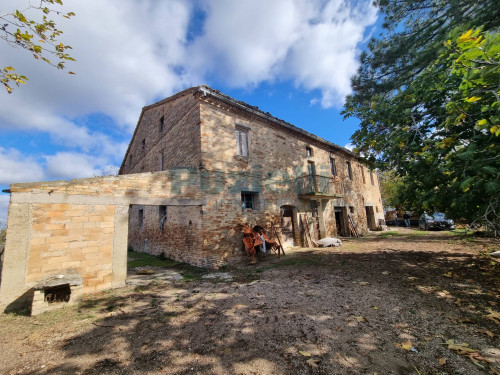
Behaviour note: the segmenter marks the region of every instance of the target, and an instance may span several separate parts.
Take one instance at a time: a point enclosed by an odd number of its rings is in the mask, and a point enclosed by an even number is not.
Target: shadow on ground
[[[490,364],[484,362],[474,363],[468,358],[460,355],[443,344],[450,339],[466,343],[479,350],[498,346],[499,326],[486,317],[490,310],[498,311],[499,266],[490,259],[475,256],[471,251],[422,250],[418,242],[443,241],[443,236],[430,237],[411,239],[416,245],[410,250],[396,250],[402,238],[361,239],[345,243],[360,246],[356,252],[347,252],[344,248],[304,250],[290,253],[282,258],[268,258],[256,266],[231,269],[235,281],[227,282],[194,281],[161,283],[124,290],[112,296],[105,294],[87,299],[80,307],[81,314],[96,310],[100,316],[89,328],[62,341],[58,349],[64,358],[50,366],[28,373],[33,374],[226,374],[356,374],[360,373],[399,374],[483,374]],[[375,244],[380,250],[359,251],[367,243]]]

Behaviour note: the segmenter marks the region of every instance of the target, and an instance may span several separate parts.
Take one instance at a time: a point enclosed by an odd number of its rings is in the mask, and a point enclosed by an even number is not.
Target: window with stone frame
[[[241,193],[242,210],[258,210],[258,193],[255,192],[243,191]]]
[[[236,139],[237,151],[237,155],[247,157],[249,156],[248,137],[248,133],[249,129],[241,127],[236,127],[235,133]]]
[[[329,158],[330,164],[330,168],[331,174],[332,176],[336,176],[337,174],[335,160],[335,158],[331,157]]]
[[[351,164],[350,160],[349,162],[348,160],[346,163],[348,177],[352,182],[353,178]]]
[[[314,156],[312,147],[307,146],[306,149],[306,157],[312,157]]]

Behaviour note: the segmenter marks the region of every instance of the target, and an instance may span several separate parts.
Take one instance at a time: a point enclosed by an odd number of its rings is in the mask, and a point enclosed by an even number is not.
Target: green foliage
[[[384,207],[406,207],[406,203],[399,197],[399,192],[402,188],[404,183],[402,178],[398,176],[394,172],[389,170],[390,171],[384,171],[379,173],[380,186]]]
[[[63,32],[57,28],[55,23],[49,16],[54,15],[61,16],[68,19],[75,15],[72,11],[64,14],[59,11],[48,7],[56,5],[63,6],[62,0],[40,0],[39,6],[30,5],[23,10],[15,10],[9,13],[4,14],[0,13],[0,38],[9,44],[14,47],[19,47],[30,52],[35,59],[43,61],[59,69],[64,69],[66,61],[76,61],[66,51],[72,47],[61,42],[59,40]],[[8,66],[0,69],[0,81],[4,86],[8,93],[12,93],[12,84],[16,85],[25,84],[28,79],[26,76],[17,74],[12,66]],[[28,14],[35,10],[35,17],[31,18]],[[43,14],[41,19],[35,19],[41,13]],[[48,59],[54,57],[56,61]],[[70,71],[69,74],[76,74]]]
[[[180,263],[170,259],[166,258],[162,258],[144,253],[129,251],[128,256],[133,259],[128,261],[128,268],[130,269],[138,267],[144,267],[151,266],[167,268],[174,267],[181,265]]]
[[[359,73],[353,80],[354,94],[348,98],[344,113],[346,117],[356,116],[361,119],[360,130],[353,135],[353,143],[377,167],[391,171],[402,180],[396,188],[398,202],[406,202],[405,208],[410,209],[446,212],[451,217],[486,221],[491,229],[498,232],[500,225],[500,115],[499,87],[500,77],[500,35],[497,30],[500,20],[495,2],[487,1],[481,3],[431,0],[419,2],[407,0],[403,2],[380,1],[381,8],[386,14],[388,33],[379,40],[373,40],[370,44],[371,55],[364,55]]]

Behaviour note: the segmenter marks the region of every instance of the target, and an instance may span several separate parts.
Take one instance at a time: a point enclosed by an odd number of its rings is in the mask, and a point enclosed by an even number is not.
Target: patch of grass
[[[170,259],[163,256],[155,256],[143,253],[133,252],[129,252],[128,254],[131,259],[128,263],[128,268],[130,269],[138,267],[157,267],[173,269],[181,273],[185,281],[199,280],[202,276],[210,271],[206,269],[197,267]]]
[[[380,238],[386,238],[400,236],[404,235],[396,231],[386,231],[388,232],[384,232],[379,235]]]
[[[428,231],[419,230],[417,231],[413,231],[404,235],[411,237],[426,236],[430,234]]]
[[[184,281],[189,281],[200,280],[204,274],[210,273],[211,271],[207,269],[197,267],[187,264],[183,263],[179,263],[175,268],[181,273],[184,279]]]
[[[415,231],[400,233],[402,232],[392,231],[382,232],[379,236],[380,238],[384,238],[384,239],[392,237],[414,237],[427,236],[431,234],[429,233],[431,232],[418,230],[419,231]]]
[[[97,313],[110,312],[114,311],[121,307],[125,305],[124,296],[122,295],[117,295],[113,289],[109,291],[105,291],[96,295],[89,295],[85,296],[83,300],[79,303],[78,308],[78,312],[83,314],[90,314],[93,312]]]
[[[129,251],[128,255],[131,260],[128,261],[128,269],[139,267],[155,266],[156,267],[170,268],[179,265],[180,263],[170,259],[166,258],[162,258],[144,253]]]

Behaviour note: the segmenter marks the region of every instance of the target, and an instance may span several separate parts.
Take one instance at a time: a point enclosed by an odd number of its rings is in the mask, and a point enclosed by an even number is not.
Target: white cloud
[[[0,146],[0,185],[10,185],[11,183],[37,181],[44,178],[44,173],[42,168],[35,159],[26,157],[17,150],[13,149],[6,149]]]
[[[347,150],[353,151],[354,147],[355,146],[351,143],[347,143],[349,144],[344,145],[344,148],[349,149]]]
[[[295,82],[297,86],[310,90],[320,90],[323,96],[318,100],[324,107],[339,106],[350,91],[350,78],[356,71],[358,65],[356,58],[358,53],[357,46],[362,41],[365,28],[376,21],[376,9],[367,2],[352,3],[340,0],[321,1],[292,0],[276,0],[272,2],[261,0],[243,1],[222,0],[215,2],[206,2],[207,17],[205,23],[205,33],[189,47],[186,62],[190,72],[195,76],[202,77],[213,74],[233,87],[255,86],[261,82],[282,79],[289,79]]]
[[[94,161],[86,155],[82,154],[67,152],[58,152],[57,154],[45,157],[46,159],[46,174],[51,179],[61,179],[78,178],[93,177],[94,171]]]
[[[105,174],[107,169],[120,163],[142,107],[186,87],[207,82],[217,88],[217,82],[240,88],[253,87],[265,82],[289,80],[299,88],[322,93],[314,101],[325,107],[338,105],[349,91],[349,79],[356,69],[357,44],[361,42],[365,28],[376,21],[376,11],[367,0],[348,2],[340,0],[248,0],[188,1],[122,0],[118,2],[88,0],[84,2],[64,2],[67,9],[77,14],[69,20],[56,19],[57,24],[64,32],[62,40],[73,47],[71,53],[78,61],[67,65],[67,69],[77,72],[75,76],[64,73],[31,58],[27,52],[0,43],[0,66],[11,65],[30,78],[28,85],[16,89],[13,95],[0,94],[0,131],[20,130],[27,134],[49,134],[53,150],[34,151],[37,155],[22,155],[14,149],[0,149],[0,184],[58,178],[74,178]],[[201,34],[188,42],[187,37],[195,4],[201,4],[206,14]],[[109,125],[74,120],[99,114],[110,119]],[[2,11],[23,6],[20,0],[3,0]]]
[[[74,76],[59,71],[31,58],[26,51],[10,47],[0,42],[0,66],[11,65],[30,78],[28,86],[16,89],[15,93],[0,102],[0,126],[41,129],[56,135],[68,143],[72,139],[81,143],[99,144],[100,140],[89,137],[89,130],[69,123],[68,119],[95,113],[105,113],[130,132],[136,123],[141,107],[159,97],[167,96],[183,86],[183,78],[175,73],[173,68],[182,62],[184,43],[191,10],[187,2],[176,0],[166,2],[123,0],[119,2],[104,2],[97,0],[88,0],[84,2],[65,2],[65,7],[77,14],[69,20],[56,19],[58,26],[64,31],[63,40],[72,46],[71,55],[78,61],[67,63],[67,68],[78,73]],[[6,4],[2,4],[2,10],[21,6],[17,0],[8,0]],[[71,136],[63,136],[68,129]],[[13,116],[13,110],[22,116]]]

